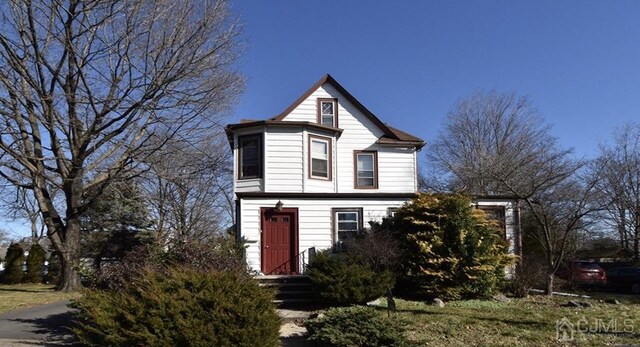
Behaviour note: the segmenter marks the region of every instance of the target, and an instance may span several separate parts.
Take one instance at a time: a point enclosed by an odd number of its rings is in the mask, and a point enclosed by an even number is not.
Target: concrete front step
[[[256,277],[260,285],[266,287],[273,288],[275,292],[274,303],[279,307],[300,307],[312,305],[314,302],[310,280],[308,276],[300,275],[270,275],[268,276],[260,276]]]

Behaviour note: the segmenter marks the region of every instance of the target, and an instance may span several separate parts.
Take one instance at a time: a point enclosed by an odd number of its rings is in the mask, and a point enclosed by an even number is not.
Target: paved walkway
[[[54,303],[41,305],[16,310],[0,315],[0,346],[4,347],[39,346],[72,346],[74,341],[73,337],[67,327],[71,324],[72,316],[70,308],[67,307],[68,301]]]
[[[68,328],[72,322],[72,316],[71,309],[67,307],[68,301],[64,301],[16,310],[0,315],[0,347],[34,347],[38,346],[47,347],[74,346],[74,338]],[[305,338],[306,329],[298,324],[309,316],[312,312],[295,310],[279,309],[278,312],[284,322],[280,330],[281,342],[284,347],[295,347],[310,346]]]

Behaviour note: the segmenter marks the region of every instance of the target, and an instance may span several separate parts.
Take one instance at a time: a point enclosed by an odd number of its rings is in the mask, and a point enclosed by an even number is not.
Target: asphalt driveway
[[[22,309],[16,310],[0,315],[0,346],[6,347],[31,346],[74,346],[74,340],[69,328],[72,322],[72,310],[67,307],[68,301],[35,306]]]

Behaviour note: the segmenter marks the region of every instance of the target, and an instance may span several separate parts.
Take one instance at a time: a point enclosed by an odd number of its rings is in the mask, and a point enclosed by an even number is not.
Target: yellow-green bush
[[[474,208],[471,198],[455,194],[421,194],[398,211],[393,219],[385,221],[385,227],[392,231],[400,241],[403,254],[401,262],[401,283],[406,295],[422,298],[439,297],[444,299],[479,298],[488,297],[496,291],[504,276],[504,268],[514,260],[508,253],[508,245],[491,222],[486,219],[483,212]]]
[[[91,346],[278,346],[280,320],[272,304],[273,293],[261,287],[252,279],[233,272],[206,272],[186,267],[174,267],[163,271],[155,270],[144,271],[130,283],[116,290],[104,289],[89,290],[73,305],[78,309],[76,335],[83,344]]]

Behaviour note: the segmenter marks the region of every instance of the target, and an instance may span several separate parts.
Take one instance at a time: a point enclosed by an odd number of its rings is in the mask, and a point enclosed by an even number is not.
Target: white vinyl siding
[[[377,167],[376,152],[355,152],[356,168],[355,173],[355,184],[356,188],[377,188]]]
[[[309,137],[310,149],[310,158],[309,163],[310,177],[316,179],[322,179],[329,180],[331,176],[331,140],[314,137]]]
[[[283,202],[285,208],[297,208],[299,219],[298,232],[299,246],[298,253],[315,246],[317,250],[331,248],[334,242],[332,209],[362,208],[362,226],[366,228],[369,226],[369,221],[380,221],[387,216],[389,207],[401,207],[407,199],[395,198],[397,199],[386,198],[368,199],[364,198],[354,199],[299,199],[279,199],[243,198],[241,202],[240,231],[242,236],[248,240],[246,251],[248,263],[255,270],[260,271],[260,249],[261,245],[260,212],[260,207],[274,207],[279,200]]]
[[[358,192],[412,193],[417,191],[416,176],[415,149],[408,149],[379,146],[374,143],[384,134],[381,130],[350,103],[336,90],[330,84],[325,84],[313,93],[287,116],[283,121],[304,121],[316,123],[317,117],[318,99],[334,98],[338,100],[337,110],[339,128],[344,130],[333,144],[335,155],[333,159],[335,166],[334,173],[335,188],[327,184],[308,181],[304,186],[304,192],[323,192],[332,191],[341,193]],[[354,161],[353,156],[355,151],[378,151],[378,188],[366,190],[354,188]]]
[[[265,162],[265,192],[302,192],[304,164],[303,159],[303,134],[302,129],[288,128],[275,128],[275,127],[265,132],[265,142],[268,149],[266,153]]]

